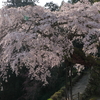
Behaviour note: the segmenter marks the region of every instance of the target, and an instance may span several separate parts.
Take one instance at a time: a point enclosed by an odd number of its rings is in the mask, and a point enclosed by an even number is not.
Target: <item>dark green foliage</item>
[[[97,98],[95,97],[92,98],[88,100],[97,100]]]
[[[57,91],[63,86],[64,86],[65,82],[65,71],[64,66],[65,68],[64,63],[62,63],[61,67],[53,67],[51,70],[51,77],[52,78],[48,79],[49,84],[44,87],[43,86],[40,92],[40,97],[39,95],[38,100],[46,100],[49,99],[47,98],[51,99],[53,98],[48,98],[52,95]]]
[[[39,97],[39,92],[41,88],[42,84],[40,81],[33,80],[29,80],[31,79],[26,75],[28,75],[27,72],[28,74],[28,69],[26,69],[23,65],[22,69],[18,69],[20,70],[20,73],[17,77],[16,74],[13,72],[12,71],[9,67],[8,73],[8,82],[3,81],[3,79],[0,79],[1,83],[2,81],[3,91],[0,91],[0,100],[38,100],[37,97],[38,95]],[[10,66],[6,66],[8,67]],[[10,78],[9,76],[10,74]]]
[[[100,94],[100,67],[99,66],[95,66],[91,68],[91,74],[90,78],[89,83],[83,95],[83,99],[86,100],[84,99],[89,100],[85,98],[88,98],[94,95],[97,96],[99,96]]]
[[[78,2],[79,1],[81,0],[69,0],[68,2],[73,4]],[[89,0],[89,2],[94,3],[95,2],[99,2],[100,0]],[[84,1],[85,0],[83,0],[83,1]]]
[[[72,3],[76,3],[81,0],[72,0]]]
[[[52,95],[48,100],[50,99],[51,100],[61,100],[63,96],[64,98],[65,94],[65,89],[67,89],[63,86],[63,87],[59,89],[61,90],[59,90]],[[81,77],[82,77],[85,72],[81,73],[81,75],[80,76],[75,74],[76,72],[75,68],[74,70],[73,68],[74,72],[74,73],[72,81],[72,86],[77,82],[78,82]],[[69,84],[71,83],[67,82],[68,85],[71,85]]]
[[[92,93],[96,95],[99,95],[100,91],[100,67],[98,66],[96,66],[92,68],[91,75],[90,82],[89,82],[92,87],[91,90],[92,88],[91,93]]]
[[[31,5],[35,6],[36,4],[35,3],[39,1],[37,0],[7,0],[6,5],[9,7],[18,7],[22,6]]]
[[[94,3],[95,2],[100,2],[100,0],[89,0]]]
[[[73,4],[78,2],[79,1],[81,0],[68,0],[68,3],[72,3]]]
[[[50,98],[50,99],[47,100],[54,100]]]
[[[16,76],[16,74],[14,72],[13,73],[9,67],[8,74],[7,77],[8,75],[8,82],[6,82],[1,79],[0,81],[2,82],[3,90],[4,91],[0,91],[0,100],[18,100],[16,99],[20,100],[18,98],[20,97],[24,94],[23,87],[24,78],[20,77],[22,76]],[[6,66],[8,67],[10,66]],[[10,74],[10,78],[9,76]],[[24,100],[24,98],[22,99]]]
[[[54,93],[51,97],[52,100],[62,100],[60,99],[64,96],[65,88],[64,86],[63,88],[62,88],[58,91]]]
[[[83,48],[83,43],[78,39],[73,41],[73,46],[77,48]]]
[[[59,10],[59,6],[56,4],[52,2],[48,2],[50,3],[46,3],[45,6],[46,7],[47,7],[52,11],[58,11]]]

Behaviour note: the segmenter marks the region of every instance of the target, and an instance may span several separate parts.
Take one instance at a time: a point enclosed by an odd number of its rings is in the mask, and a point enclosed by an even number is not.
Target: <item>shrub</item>
[[[92,98],[88,100],[97,100],[97,98],[95,97]]]
[[[48,99],[46,100],[54,100],[50,98]]]
[[[57,100],[58,96],[56,93],[52,96],[51,95],[51,99],[56,100]]]

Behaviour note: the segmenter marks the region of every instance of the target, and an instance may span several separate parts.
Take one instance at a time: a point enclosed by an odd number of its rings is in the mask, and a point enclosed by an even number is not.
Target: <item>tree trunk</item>
[[[69,68],[70,67],[66,66],[66,100],[69,100],[69,96],[68,92],[69,88],[68,82],[69,80],[68,75],[69,77]]]
[[[68,92],[69,88],[69,84],[68,86],[69,79],[68,75],[69,77],[69,64],[68,60],[65,60],[66,68],[66,84],[65,85],[66,89],[66,93],[65,94],[66,100],[69,100],[69,92],[68,94],[69,90]]]
[[[73,100],[72,93],[72,70],[73,66],[71,64],[70,69],[70,99]]]

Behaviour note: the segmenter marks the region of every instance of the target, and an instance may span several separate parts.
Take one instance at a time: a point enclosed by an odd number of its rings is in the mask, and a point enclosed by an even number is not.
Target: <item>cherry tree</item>
[[[43,7],[37,6],[34,7],[28,6],[16,8],[8,8],[6,7],[0,10],[0,48],[1,46],[0,53],[0,77],[7,81],[7,68],[8,64],[9,64],[12,71],[16,73],[17,76],[20,72],[20,68],[21,70],[24,65],[28,70],[28,78],[29,76],[32,81],[34,79],[43,82],[43,86],[44,85],[48,84],[47,77],[51,77],[50,71],[53,67],[58,66],[63,62],[64,62],[64,60],[67,65],[68,66],[72,66],[71,63],[75,60],[73,55],[75,55],[75,47],[74,43],[82,44],[81,50],[87,56],[92,54],[94,58],[98,56],[98,49],[100,41],[100,11],[100,2],[96,3],[95,2],[92,6],[87,0],[84,0],[87,2],[79,2],[73,5],[68,3],[63,3],[59,11],[52,12],[48,9],[44,9]],[[78,63],[79,59],[78,61],[73,63]],[[24,19],[27,17],[29,19]],[[68,70],[67,68],[67,72],[68,74]]]
[[[1,55],[1,72],[2,70],[1,76],[6,80],[7,80],[7,76],[6,78],[7,73],[6,69],[9,62],[12,70],[15,71],[16,75],[18,75],[19,71],[20,68],[21,70],[22,65],[25,64],[26,68],[29,69],[29,77],[31,77],[31,79],[35,78],[36,80],[40,80],[44,82],[44,84],[47,84],[46,78],[47,76],[50,77],[50,73],[49,68],[51,68],[55,66],[60,64],[60,62],[64,60],[63,57],[64,53],[66,53],[67,56],[70,56],[70,52],[71,54],[73,50],[72,47],[73,47],[71,41],[66,38],[68,37],[63,38],[63,37],[57,27],[53,27],[53,25],[57,22],[56,17],[53,13],[49,12],[49,13],[42,8],[34,7],[33,12],[33,16],[31,13],[32,7],[26,7],[28,8],[23,8],[27,11],[23,11],[22,8],[16,10],[15,12],[16,8],[6,9],[2,9],[1,23],[1,27],[6,27],[7,30],[3,30],[3,28],[1,28],[1,30],[4,36],[0,37],[2,38],[0,45],[2,46]],[[30,17],[29,21],[25,21],[24,19],[24,15]],[[16,12],[16,16],[12,14]],[[63,53],[64,50],[68,50],[65,52]],[[53,29],[56,28],[58,29]],[[12,27],[12,31],[11,29]],[[67,43],[67,47],[66,45]],[[39,75],[40,73],[40,77]]]

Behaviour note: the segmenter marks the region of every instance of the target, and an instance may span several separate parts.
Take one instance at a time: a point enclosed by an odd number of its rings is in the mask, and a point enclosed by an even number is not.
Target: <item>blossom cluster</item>
[[[46,84],[48,83],[46,79],[48,77],[50,77],[50,69],[55,66],[57,66],[62,62],[64,61],[65,57],[68,58],[70,57],[70,54],[72,54],[74,49],[73,48],[73,41],[78,40],[83,43],[83,51],[87,54],[92,54],[96,56],[98,52],[98,50],[97,46],[99,46],[100,38],[100,8],[100,2],[96,3],[95,2],[92,6],[90,3],[83,3],[79,2],[73,5],[68,3],[63,2],[62,7],[61,5],[60,11],[51,12],[51,11],[39,6],[33,6],[35,7],[30,6],[15,8],[2,8],[0,11],[0,73],[0,77],[5,78],[3,79],[7,80],[7,69],[8,63],[17,76],[20,73],[18,69],[21,69],[24,63],[25,67],[29,70],[29,77],[34,78],[43,82]]]

